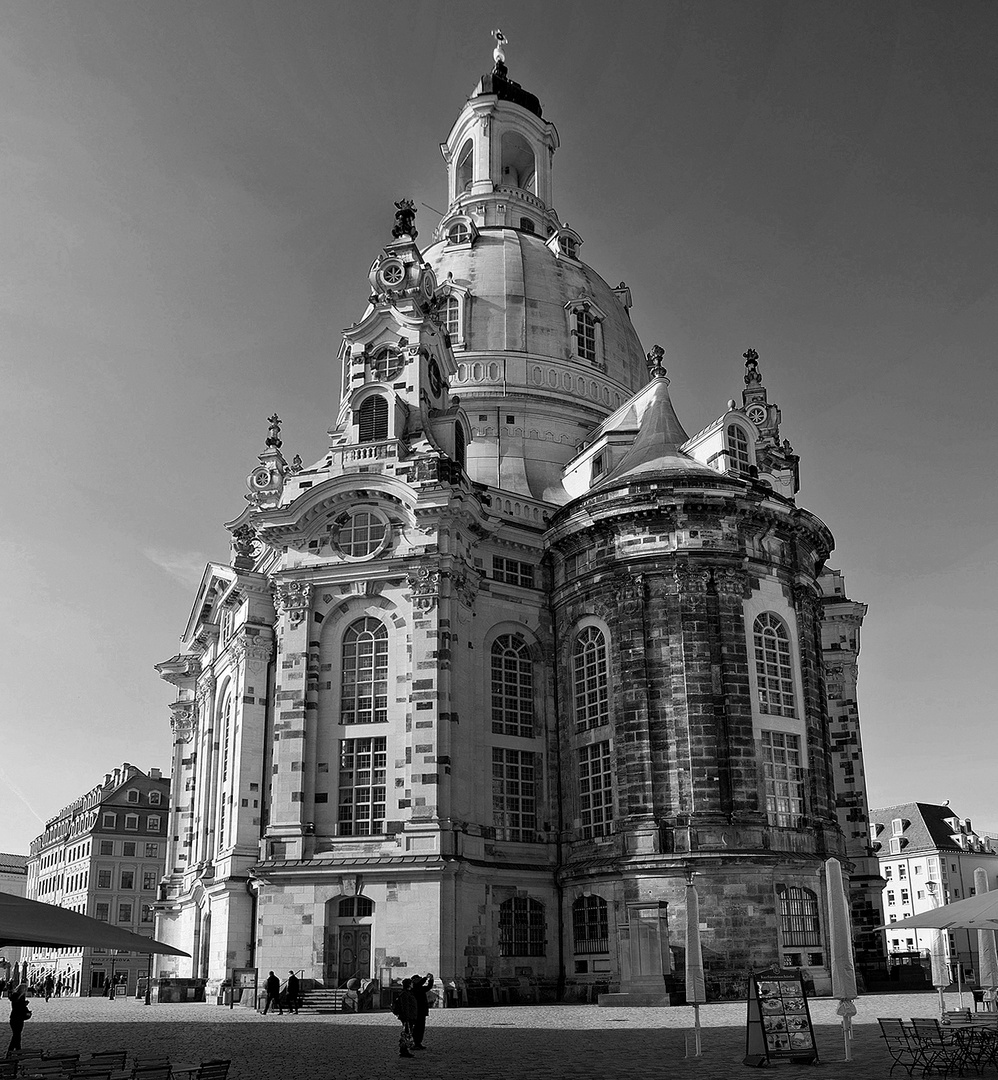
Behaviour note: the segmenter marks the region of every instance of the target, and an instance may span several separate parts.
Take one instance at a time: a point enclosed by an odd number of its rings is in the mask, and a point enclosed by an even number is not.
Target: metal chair
[[[946,1075],[952,1070],[961,1071],[967,1057],[967,1045],[958,1038],[954,1032],[949,1032],[942,1028],[938,1020],[923,1018],[912,1018],[911,1022],[915,1040],[923,1058],[923,1075],[931,1070],[937,1070]]]
[[[162,1064],[140,1065],[136,1064],[133,1068],[131,1075],[130,1080],[173,1080],[171,1066],[168,1062]]]
[[[127,1055],[127,1050],[116,1050],[112,1051],[103,1051],[92,1053],[88,1060],[88,1064],[105,1064],[109,1065],[114,1069],[124,1069],[126,1065]]]
[[[915,1066],[921,1063],[921,1053],[912,1039],[906,1026],[900,1018],[878,1018],[881,1034],[892,1060],[889,1075],[893,1073],[893,1069],[900,1065],[911,1078]]]
[[[231,1065],[231,1060],[222,1060],[216,1059],[202,1062],[194,1080],[227,1080],[229,1069]]]

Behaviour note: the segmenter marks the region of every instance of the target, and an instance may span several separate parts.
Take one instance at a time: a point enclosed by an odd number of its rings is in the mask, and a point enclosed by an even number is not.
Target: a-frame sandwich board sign
[[[745,1065],[766,1065],[774,1059],[785,1059],[798,1063],[817,1063],[818,1057],[813,1028],[802,976],[799,972],[768,971],[749,975]]]

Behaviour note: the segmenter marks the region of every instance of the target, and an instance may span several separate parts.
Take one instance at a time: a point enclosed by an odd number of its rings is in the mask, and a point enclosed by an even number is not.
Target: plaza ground
[[[532,1080],[687,1077],[724,1080],[744,1069],[746,1003],[723,1003],[701,1006],[703,1057],[691,1058],[693,1009],[602,1009],[595,1006],[537,1006],[432,1010],[427,1028],[426,1051],[409,1060],[397,1057],[398,1022],[388,1013],[262,1016],[246,1009],[197,1004],[144,1005],[132,999],[32,999],[33,1018],[25,1025],[24,1048],[77,1048],[83,1052],[122,1048],[141,1053],[167,1053],[172,1060],[197,1061],[217,1056],[232,1059],[231,1080],[321,1080],[347,1076],[354,1080],[408,1077],[430,1080],[473,1080],[504,1077]],[[879,1037],[876,1017],[938,1016],[938,995],[927,994],[869,995],[858,999],[851,1062],[844,1062],[842,1034],[831,998],[810,1001],[823,1076],[831,1080],[885,1080],[891,1064]],[[785,1077],[813,1076],[814,1068],[774,1062],[773,1069]],[[946,1008],[959,1007],[956,994],[949,994]]]

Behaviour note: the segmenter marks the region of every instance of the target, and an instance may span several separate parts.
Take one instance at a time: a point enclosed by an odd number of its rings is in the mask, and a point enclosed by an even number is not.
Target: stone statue
[[[269,431],[269,435],[266,441],[266,445],[275,449],[279,449],[282,445],[282,440],[280,439],[281,425],[280,417],[276,413],[268,418],[270,426]]]
[[[664,363],[665,351],[661,346],[656,344],[647,355],[647,364],[650,375],[654,378],[665,377],[666,373],[666,369]]]
[[[758,362],[759,355],[754,349],[750,348],[742,355],[746,362],[746,370],[744,378],[746,385],[761,382],[761,377],[758,370]]]
[[[408,235],[414,241],[418,234],[414,224],[416,210],[412,200],[403,198],[395,203],[396,211],[395,217],[396,223],[392,231],[392,235],[396,240]]]

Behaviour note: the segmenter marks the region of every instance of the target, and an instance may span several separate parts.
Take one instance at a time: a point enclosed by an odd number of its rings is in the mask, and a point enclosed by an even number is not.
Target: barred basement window
[[[805,770],[802,765],[800,736],[782,732],[762,731],[761,736],[764,773],[767,817],[770,824],[780,827],[796,828],[800,826],[804,813]]]
[[[599,897],[591,895],[578,897],[574,902],[572,910],[573,926],[573,951],[577,955],[609,953],[608,906],[606,901]]]
[[[388,682],[388,632],[383,623],[373,618],[363,618],[351,624],[344,635],[342,655],[341,724],[359,723],[387,722]]]
[[[606,642],[603,633],[594,625],[583,629],[576,639],[573,655],[573,670],[575,717],[577,727],[584,729],[608,723],[608,678]]]
[[[493,819],[497,839],[512,841],[534,841],[536,837],[536,809],[535,756],[533,752],[493,747],[492,756]]]
[[[765,612],[754,621],[753,634],[756,672],[761,711],[768,714],[792,717],[796,715],[790,640],[789,632],[784,621],[773,612]]]
[[[780,903],[781,931],[782,943],[785,948],[795,948],[821,946],[821,940],[818,902],[815,892],[805,888],[794,886],[777,886]]]
[[[502,957],[537,956],[545,956],[545,912],[544,905],[530,897],[515,897],[505,901],[500,905],[499,926],[499,952]]]
[[[582,748],[579,752],[579,784],[581,836],[590,839],[608,835],[613,817],[612,806],[612,780],[609,741],[602,741]]]
[[[534,737],[534,717],[533,666],[526,641],[517,635],[502,635],[492,644],[491,661],[492,733],[526,737]]]
[[[359,442],[373,442],[385,440],[388,436],[388,404],[385,398],[376,395],[367,398],[362,404],[358,412]]]
[[[384,830],[386,803],[386,780],[387,760],[386,737],[378,737],[341,740],[340,749],[338,835],[345,836],[381,834]]]

